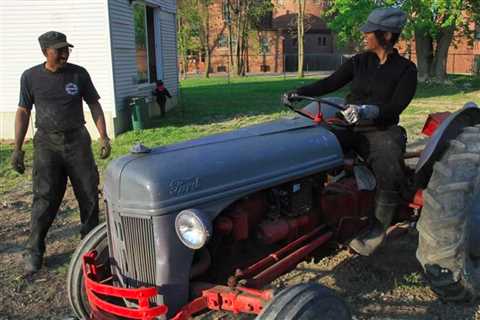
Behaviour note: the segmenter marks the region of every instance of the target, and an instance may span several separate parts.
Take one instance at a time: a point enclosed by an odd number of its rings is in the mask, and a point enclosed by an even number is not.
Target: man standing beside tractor
[[[345,150],[353,149],[366,160],[374,172],[377,182],[375,209],[375,219],[368,232],[350,242],[348,246],[361,255],[369,256],[383,242],[386,230],[390,225],[401,200],[401,193],[404,187],[404,162],[403,157],[406,146],[406,134],[404,129],[398,125],[400,113],[408,106],[416,91],[417,79],[417,70],[414,63],[400,56],[394,47],[406,22],[406,14],[397,8],[382,8],[373,10],[361,30],[364,34],[364,43],[367,51],[356,55],[342,65],[337,71],[327,78],[284,94],[283,102],[287,104],[295,100],[295,96],[320,96],[337,90],[351,82],[351,92],[346,98],[346,110],[342,112],[344,118],[351,125],[356,125],[351,129],[334,131]]]
[[[87,71],[81,67],[67,62],[72,45],[68,43],[65,35],[55,31],[43,33],[38,39],[46,61],[25,71],[21,76],[20,95],[15,121],[15,147],[12,157],[12,168],[21,174],[25,171],[22,147],[29,123],[30,115],[34,104],[36,112],[35,123],[37,129],[33,141],[34,148],[33,165],[33,198],[30,233],[24,258],[26,275],[37,272],[41,268],[45,249],[45,237],[56,215],[66,190],[67,178],[69,178],[80,208],[81,236],[85,235],[98,224],[98,189],[99,177],[91,147],[91,139],[85,126],[82,99],[88,104],[100,136],[100,156],[103,160],[110,155],[111,148],[106,129],[104,114],[99,102],[100,98]]]

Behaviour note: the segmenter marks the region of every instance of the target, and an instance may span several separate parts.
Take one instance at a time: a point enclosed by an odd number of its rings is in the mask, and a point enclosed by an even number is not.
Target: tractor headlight
[[[200,211],[195,209],[189,209],[180,212],[176,218],[175,222],[175,226],[176,232],[181,242],[189,248],[194,249],[199,249],[204,246],[208,239],[211,233],[212,228],[210,219],[207,215]]]

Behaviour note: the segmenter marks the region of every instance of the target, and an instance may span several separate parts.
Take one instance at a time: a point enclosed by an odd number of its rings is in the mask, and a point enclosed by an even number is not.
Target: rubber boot
[[[375,204],[375,218],[373,223],[367,232],[349,242],[349,247],[362,256],[369,256],[382,244],[386,237],[386,229],[390,226],[399,204],[399,193],[388,191],[378,191]]]

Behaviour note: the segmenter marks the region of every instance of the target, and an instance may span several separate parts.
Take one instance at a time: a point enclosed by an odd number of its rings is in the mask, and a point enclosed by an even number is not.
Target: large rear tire
[[[337,297],[331,289],[318,284],[299,284],[285,289],[278,293],[255,320],[350,320],[351,316],[350,312],[344,301]]]
[[[99,225],[86,235],[75,251],[71,259],[67,277],[67,292],[70,304],[76,316],[80,319],[88,319],[90,315],[90,308],[86,293],[83,279],[82,262],[82,257],[87,251],[97,250],[97,261],[100,263],[108,263],[108,245],[106,224],[104,223]]]
[[[419,233],[419,243],[416,255],[424,270],[431,287],[443,301],[469,301],[478,296],[480,284],[480,256],[477,249],[480,245],[476,241],[478,230],[472,227],[480,218],[480,212],[474,208],[480,204],[480,199],[477,195],[480,188],[480,125],[473,127],[467,127],[451,142],[438,162],[433,166],[433,172],[428,185],[424,192],[424,205],[417,226]]]

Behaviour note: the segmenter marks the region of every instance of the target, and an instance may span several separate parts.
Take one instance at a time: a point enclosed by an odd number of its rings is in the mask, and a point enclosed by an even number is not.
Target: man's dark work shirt
[[[63,132],[79,128],[85,124],[82,102],[82,98],[89,104],[95,103],[100,98],[95,88],[87,71],[82,67],[72,64],[67,64],[62,68],[55,72],[51,72],[45,68],[44,64],[40,64],[27,70],[22,74],[20,88],[19,106],[27,108],[31,110],[33,105],[35,105],[36,115],[35,123],[37,128],[51,132]]]
[[[415,64],[407,59],[400,56],[396,49],[388,57],[384,64],[380,64],[378,56],[374,53],[370,52],[361,53],[354,56],[343,64],[337,71],[327,78],[318,81],[312,84],[297,89],[298,95],[311,96],[320,96],[337,90],[351,82],[351,89],[346,98],[346,103],[359,105],[366,104],[377,105],[381,111],[375,123],[380,126],[388,126],[398,124],[400,114],[409,104],[415,94],[417,83],[417,70]]]

